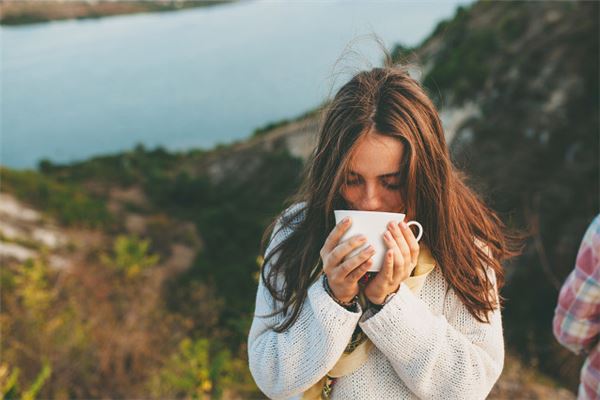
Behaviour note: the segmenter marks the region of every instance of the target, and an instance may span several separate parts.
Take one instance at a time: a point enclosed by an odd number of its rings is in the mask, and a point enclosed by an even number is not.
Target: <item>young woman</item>
[[[256,309],[248,340],[249,368],[259,388],[270,398],[403,399],[485,399],[502,372],[504,355],[499,290],[503,283],[502,260],[514,255],[511,240],[497,216],[466,186],[460,173],[453,168],[437,111],[419,83],[410,77],[405,68],[391,65],[388,58],[387,67],[361,72],[340,88],[324,114],[317,147],[307,165],[304,183],[280,217],[266,230],[262,246],[268,243],[256,298]],[[419,220],[425,231],[419,244],[408,226],[390,223],[384,239],[388,249],[381,271],[373,276],[366,274],[371,264],[369,248],[352,257],[344,257],[365,243],[358,237],[340,240],[352,221],[334,223],[334,208],[407,213],[407,220]]]

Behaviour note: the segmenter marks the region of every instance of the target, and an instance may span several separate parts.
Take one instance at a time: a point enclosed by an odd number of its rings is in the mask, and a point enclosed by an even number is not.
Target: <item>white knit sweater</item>
[[[501,314],[499,310],[490,315],[491,324],[481,323],[472,316],[446,281],[438,266],[430,273],[418,297],[403,284],[397,294],[377,313],[366,311],[351,312],[337,304],[325,291],[320,278],[311,285],[297,321],[285,333],[276,333],[266,327],[283,320],[282,314],[269,318],[257,318],[274,310],[273,298],[260,280],[256,298],[255,316],[249,332],[248,345],[249,367],[256,384],[268,397],[274,399],[301,398],[302,393],[323,377],[343,354],[357,323],[374,344],[366,363],[349,375],[337,379],[331,393],[331,399],[482,399],[486,397],[501,373],[504,360],[504,346]],[[272,236],[266,254],[290,233],[289,229]],[[493,271],[489,268],[490,276],[495,281]],[[298,204],[285,211],[297,208]],[[263,267],[269,268],[270,262]]]

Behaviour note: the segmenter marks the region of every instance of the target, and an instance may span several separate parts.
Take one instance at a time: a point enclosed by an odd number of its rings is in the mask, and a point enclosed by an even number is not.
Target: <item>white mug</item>
[[[368,272],[375,272],[380,271],[383,264],[385,254],[388,249],[383,236],[388,229],[387,224],[392,221],[397,224],[402,222],[407,215],[400,213],[370,211],[348,210],[334,210],[335,219],[337,224],[345,218],[350,217],[352,221],[350,227],[341,238],[340,242],[353,236],[361,234],[365,236],[367,240],[364,245],[357,248],[347,255],[346,258],[350,258],[372,244],[375,251],[372,257],[373,262]],[[419,228],[419,232],[416,238],[417,242],[421,239],[423,232],[423,227],[418,221],[411,221],[406,224],[409,226],[414,225]]]

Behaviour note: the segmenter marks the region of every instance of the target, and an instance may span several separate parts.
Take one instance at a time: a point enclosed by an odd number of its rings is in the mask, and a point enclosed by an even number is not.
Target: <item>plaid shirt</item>
[[[593,221],[585,233],[577,256],[575,268],[570,274],[561,288],[553,322],[553,331],[556,338],[561,344],[577,354],[584,354],[588,355],[581,372],[581,382],[579,388],[578,399],[600,399],[600,349],[598,343],[600,328],[600,214]]]

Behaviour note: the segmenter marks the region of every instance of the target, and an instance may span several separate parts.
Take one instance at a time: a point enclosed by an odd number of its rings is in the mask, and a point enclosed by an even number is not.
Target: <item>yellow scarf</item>
[[[351,351],[346,350],[331,370],[327,374],[311,387],[303,393],[302,400],[328,399],[332,387],[329,384],[332,378],[338,378],[350,374],[359,368],[367,359],[373,344],[371,340],[367,338]],[[411,276],[401,283],[407,286],[414,294],[418,295],[423,286],[428,275],[435,268],[435,261],[429,249],[425,246],[421,245],[417,263]],[[360,300],[361,305],[365,310],[366,304],[366,299],[361,295]]]

